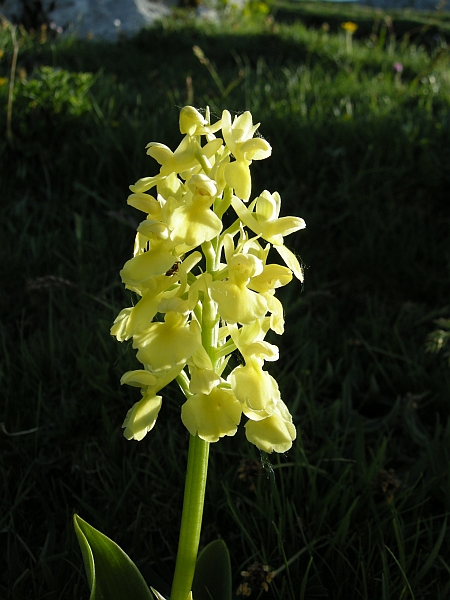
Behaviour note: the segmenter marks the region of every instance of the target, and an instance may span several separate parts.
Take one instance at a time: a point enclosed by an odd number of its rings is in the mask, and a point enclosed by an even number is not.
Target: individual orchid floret
[[[211,240],[219,235],[222,229],[222,222],[213,211],[211,211],[206,203],[189,199],[185,206],[175,209],[170,220],[170,225],[172,230],[171,239],[177,246],[178,252],[184,252],[201,245],[205,242]]]
[[[196,247],[218,236],[222,229],[222,220],[209,208],[214,201],[217,190],[216,183],[204,174],[195,174],[188,181],[189,192],[185,197],[185,204],[175,209],[169,219],[169,226],[172,232],[171,239],[178,246],[177,250],[186,251]]]
[[[248,324],[265,316],[268,310],[267,303],[263,296],[248,289],[247,285],[253,276],[262,272],[263,267],[262,263],[258,258],[251,254],[246,255],[239,253],[231,258],[228,265],[228,281],[223,281],[213,282],[210,287],[212,299],[217,302],[219,313],[222,319],[229,323],[233,323]]]
[[[140,362],[148,366],[152,372],[160,372],[180,365],[184,366],[195,351],[197,347],[201,342],[200,333],[196,320],[188,323],[188,315],[175,312],[168,312],[165,316],[164,323],[156,322],[152,324],[133,338],[133,347],[138,349],[137,358]]]
[[[127,200],[127,203],[137,209],[148,214],[150,219],[156,220],[158,221],[162,219],[161,207],[160,203],[152,196],[148,194],[142,192],[140,193],[134,193],[129,196]]]
[[[227,436],[231,436],[235,434],[241,418],[242,410],[240,402],[238,401],[231,390],[218,387],[214,387],[209,394],[195,394],[189,397],[182,407],[181,417],[184,425],[193,436],[197,435],[202,439],[209,442],[216,442],[222,437]]]
[[[187,280],[188,274],[201,259],[201,253],[193,252],[182,262],[175,262],[165,274],[148,278],[145,282],[145,287],[141,285],[139,290],[135,289],[141,296],[140,300],[132,307],[123,309],[116,318],[110,332],[121,342],[127,340],[141,332],[149,326],[158,312],[167,312],[175,308],[168,308],[168,302],[181,302],[174,298],[174,293],[180,296],[187,292],[188,287]],[[167,295],[170,295],[170,300],[163,301]],[[176,310],[180,312],[179,305]],[[167,307],[162,309],[162,305]]]
[[[145,436],[154,426],[162,404],[162,396],[158,396],[157,392],[164,387],[178,375],[182,367],[176,367],[164,373],[162,377],[159,377],[146,370],[140,370],[130,371],[124,374],[121,379],[121,384],[125,384],[141,388],[142,397],[140,401],[134,404],[127,414],[122,426],[124,429],[124,436],[128,439],[142,440]]]
[[[195,166],[196,162],[195,156],[196,148],[195,142],[187,135],[182,141],[174,152],[170,148],[163,144],[156,142],[151,142],[146,146],[148,155],[155,159],[161,166],[160,175],[165,176],[174,173],[179,173]]]
[[[265,264],[262,272],[251,279],[249,285],[252,289],[261,293],[274,293],[277,288],[287,285],[292,279],[292,271],[288,268],[284,266],[276,264],[270,264],[266,266]]]
[[[174,251],[175,244],[170,240],[155,238],[152,242],[149,250],[136,255],[126,263],[120,273],[123,283],[129,287],[134,288],[138,286],[145,287],[150,284],[155,276],[162,275],[168,272],[171,268],[180,258]]]
[[[180,112],[179,125],[181,134],[187,134],[191,136],[198,135],[196,136],[205,135],[208,140],[210,135],[220,130],[222,125],[220,120],[213,124],[209,124],[209,108],[206,112],[206,117],[203,116],[198,110],[191,106],[185,106]]]
[[[292,271],[288,268],[284,266],[276,264],[270,264],[264,266],[263,272],[250,280],[248,287],[255,291],[261,293],[266,300],[268,306],[268,310],[271,314],[270,328],[277,333],[281,335],[284,331],[284,320],[282,303],[275,297],[275,289],[287,285],[292,279]]]
[[[145,329],[153,320],[156,315],[162,292],[156,294],[147,290],[137,304],[133,307],[123,309],[116,318],[111,329],[111,334],[115,336],[120,341],[128,340],[137,333]]]
[[[195,167],[199,164],[199,159],[204,161],[208,164],[208,160],[217,152],[222,145],[222,140],[218,138],[211,140],[205,146],[200,147],[196,138],[186,135],[182,141],[174,152],[166,145],[156,142],[150,142],[147,146],[147,154],[153,158],[161,165],[160,176],[167,176],[173,173],[181,173]]]
[[[229,376],[228,380],[236,397],[243,406],[242,410],[245,415],[251,419],[257,421],[267,418],[273,414],[279,401],[281,400],[280,392],[276,380],[266,371],[262,369],[263,361],[255,355],[247,358],[245,365],[236,367]]]
[[[211,297],[217,303],[220,316],[225,321],[229,323],[235,323],[248,324],[260,318],[264,317],[268,309],[267,304],[263,296],[248,289],[247,285],[252,279],[263,271],[263,261],[253,254],[246,254],[235,250],[232,236],[228,234],[224,237],[223,243],[227,264],[228,279],[214,282],[210,286]],[[244,245],[241,241],[238,246]]]
[[[160,307],[165,295],[170,294],[172,298],[175,292],[179,297],[189,290],[187,280],[189,273],[201,259],[201,253],[193,252],[182,262],[176,261],[164,275],[151,276],[142,283],[145,285],[135,285],[134,290],[141,295],[141,299],[132,307],[123,309],[116,318],[110,332],[120,341],[127,340],[143,330],[150,324],[158,312],[167,312],[168,309],[162,311]]]
[[[198,110],[191,106],[185,106],[180,112],[179,122],[180,132],[183,134],[187,134],[191,136],[196,134],[199,135],[204,132],[204,126],[209,124],[206,119]]]
[[[248,324],[264,316],[268,309],[266,300],[258,294],[250,290],[244,285],[238,285],[229,281],[216,282],[211,285],[211,296],[218,305],[221,318],[228,323],[233,323]]]
[[[156,186],[164,177],[160,175],[155,175],[157,176],[145,177],[140,179],[134,184],[129,186],[129,188],[133,193],[138,194],[146,192]]]
[[[252,160],[261,160],[267,158],[271,155],[271,147],[269,143],[261,138],[253,138],[253,137],[260,124],[253,126],[252,115],[248,111],[235,118],[232,124],[230,112],[225,109],[222,116],[222,131],[227,147],[236,160],[226,165],[224,172],[224,176],[228,185],[235,190],[236,195],[245,200],[249,199],[251,191],[251,180],[250,167]]]
[[[162,403],[162,396],[155,395],[145,392],[141,400],[133,405],[129,410],[122,425],[124,429],[124,437],[129,440],[133,439],[140,442],[145,436],[155,425]]]
[[[279,352],[278,347],[264,340],[270,325],[270,318],[256,320],[251,324],[238,328],[236,324],[229,324],[227,330],[235,345],[242,355],[245,361],[250,357],[255,356],[264,361],[276,361],[279,357]]]
[[[245,426],[246,436],[249,441],[265,452],[270,453],[274,451],[280,453],[286,452],[292,447],[292,443],[296,438],[296,430],[292,421],[292,417],[283,401],[279,400],[273,413],[265,419],[257,421],[255,420],[249,420]]]
[[[299,280],[303,282],[303,273],[299,263],[295,256],[289,249],[284,246],[284,237],[298,230],[305,228],[305,224],[304,220],[298,217],[279,217],[281,201],[278,191],[271,194],[266,190],[247,208],[240,199],[235,196],[232,199],[232,206],[243,223],[255,233],[263,238],[272,244],[281,256],[287,265]],[[254,211],[250,210],[254,207]]]

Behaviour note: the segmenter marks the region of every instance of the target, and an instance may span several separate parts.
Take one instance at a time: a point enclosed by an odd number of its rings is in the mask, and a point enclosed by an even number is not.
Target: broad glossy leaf
[[[198,558],[192,588],[194,600],[231,600],[232,596],[232,579],[230,558],[228,548],[223,540],[219,539],[210,543],[203,549]]]
[[[139,600],[155,600],[137,567],[124,551],[114,542],[106,536],[91,526],[77,515],[74,515],[74,527],[81,549],[89,584],[91,591],[90,600],[124,600],[128,599]]]

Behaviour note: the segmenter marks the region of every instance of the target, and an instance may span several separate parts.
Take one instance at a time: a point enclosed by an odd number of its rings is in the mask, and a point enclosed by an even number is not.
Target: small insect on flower
[[[176,261],[172,266],[165,274],[166,276],[170,276],[178,272],[180,261]]]

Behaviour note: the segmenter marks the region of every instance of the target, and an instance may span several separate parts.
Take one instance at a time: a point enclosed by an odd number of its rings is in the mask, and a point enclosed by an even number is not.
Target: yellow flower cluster
[[[129,411],[123,424],[125,438],[140,440],[154,427],[162,401],[159,391],[176,378],[186,397],[181,412],[182,421],[191,434],[210,442],[235,434],[243,413],[248,419],[245,426],[247,439],[266,452],[289,450],[296,435],[291,415],[281,398],[277,382],[264,368],[264,362],[278,360],[278,348],[264,340],[269,328],[280,335],[284,329],[283,307],[275,295],[276,289],[289,283],[293,274],[302,281],[302,270],[296,257],[284,244],[284,236],[305,227],[304,221],[297,217],[280,217],[280,195],[266,191],[247,205],[251,192],[250,163],[270,156],[271,148],[267,141],[255,135],[259,124],[253,126],[252,113],[246,112],[233,119],[228,111],[223,111],[222,118],[211,125],[209,110],[204,115],[189,105],[180,112],[180,130],[184,137],[174,152],[163,144],[152,142],[147,145],[147,153],[161,165],[158,175],[141,179],[131,189],[128,204],[147,214],[137,229],[133,258],[126,262],[121,272],[123,283],[141,298],[134,306],[122,309],[110,331],[120,341],[131,339],[143,368],[125,373],[120,382],[141,388],[142,398]],[[287,265],[267,264],[268,252],[273,247]],[[243,363],[231,370],[228,364],[232,352],[237,349],[243,357]],[[156,189],[155,196],[147,192]]]

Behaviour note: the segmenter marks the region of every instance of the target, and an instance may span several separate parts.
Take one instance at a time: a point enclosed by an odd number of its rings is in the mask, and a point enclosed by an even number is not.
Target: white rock
[[[173,6],[177,5],[177,0],[163,0],[159,1],[143,0],[10,0],[0,0],[0,13],[13,22],[23,22],[27,19],[36,19],[36,25],[46,21],[51,23],[52,28],[56,28],[61,31],[74,33],[81,37],[91,36],[96,38],[114,41],[121,35],[133,35],[143,28],[152,24],[158,19],[168,14]]]

